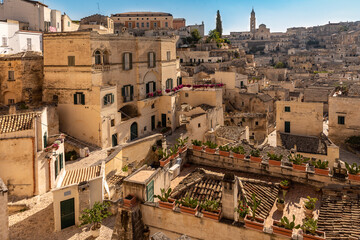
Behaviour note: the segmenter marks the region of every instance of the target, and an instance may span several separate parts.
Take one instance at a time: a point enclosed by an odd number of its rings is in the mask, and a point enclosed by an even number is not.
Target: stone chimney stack
[[[238,186],[238,182],[233,173],[226,173],[223,178],[222,183],[222,217],[231,220],[235,220],[236,215],[235,210],[237,206]]]
[[[10,105],[9,109],[9,113],[10,115],[15,114],[16,114],[16,106],[14,105]]]

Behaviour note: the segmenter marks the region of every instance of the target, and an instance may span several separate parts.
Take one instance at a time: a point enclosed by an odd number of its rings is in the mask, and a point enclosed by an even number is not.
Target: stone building
[[[178,123],[175,117],[176,93],[175,87],[180,84],[176,80],[179,75],[175,49],[176,38],[165,37],[161,38],[108,35],[101,35],[95,32],[71,32],[73,33],[49,34],[44,35],[44,47],[46,51],[44,57],[44,71],[45,77],[43,93],[43,101],[49,102],[56,101],[60,118],[60,130],[88,143],[102,147],[111,147],[150,134],[158,127],[168,127],[174,130]]]
[[[8,213],[8,205],[7,207],[8,201],[8,190],[6,186],[3,182],[1,178],[0,179],[0,239],[7,240],[9,240],[9,232]]]
[[[59,138],[54,142],[50,144],[49,139],[54,130],[49,127],[49,122],[56,121],[53,117],[51,108],[46,107],[39,111],[10,114],[10,115],[0,115],[0,175],[7,186],[9,190],[9,195],[20,197],[30,197],[34,195],[42,194],[52,189],[56,184],[57,179],[61,174],[61,170],[65,167],[64,138]]]
[[[163,28],[168,29],[173,29],[173,17],[170,13],[158,12],[126,12],[124,13],[112,14],[111,17],[115,24],[120,24],[125,27],[130,29],[134,28],[146,30],[155,29],[159,29]]]
[[[333,141],[338,144],[343,144],[346,139],[351,136],[360,136],[360,113],[357,109],[360,103],[360,89],[359,85],[351,85],[347,91],[347,89],[337,89],[330,94],[329,101],[329,138]]]
[[[38,1],[24,0],[5,0],[1,1],[0,8],[0,19],[8,19],[15,20],[21,22],[27,23],[28,27],[27,29],[21,29],[24,30],[29,30],[45,32],[61,32],[61,12],[57,10],[53,10],[49,8],[45,4]]]
[[[61,16],[62,25],[61,23],[62,28],[61,30],[62,32],[66,32],[77,31],[79,29],[80,25],[79,21],[70,20],[72,19],[65,13]]]
[[[186,26],[186,19],[182,18],[174,18],[173,21],[173,28],[177,30],[178,30]]]
[[[5,105],[15,104],[20,102],[31,103],[37,103],[41,101],[42,97],[43,73],[43,58],[41,54],[32,52],[23,52],[15,54],[0,57],[0,104]]]
[[[80,22],[79,30],[91,29],[92,30],[97,32],[101,34],[110,34],[114,33],[114,21],[110,18],[106,16],[98,14],[95,14],[81,19]],[[76,28],[75,25],[74,28]]]

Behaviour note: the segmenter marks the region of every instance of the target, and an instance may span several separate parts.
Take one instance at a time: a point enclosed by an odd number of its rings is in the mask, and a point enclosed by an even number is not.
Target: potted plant
[[[258,201],[256,198],[256,196],[253,192],[252,197],[252,201],[247,203],[250,206],[252,214],[252,216],[247,215],[244,221],[245,221],[245,226],[251,228],[256,229],[262,231],[264,226],[264,219],[256,217],[256,211],[258,207],[261,203],[261,202],[260,198]]]
[[[160,166],[163,167],[170,161],[169,154],[168,156],[167,150],[165,150],[161,148],[160,147],[157,151],[158,155],[159,163],[160,161]]]
[[[205,147],[206,145],[205,152],[213,154],[216,152],[217,144],[214,143],[210,141],[206,141],[208,142],[204,143]]]
[[[221,212],[219,209],[220,202],[219,201],[211,200],[207,200],[201,204],[200,205],[202,212],[204,216],[205,217],[216,220],[219,220],[220,216],[220,212]]]
[[[282,180],[280,183],[280,187],[285,190],[288,190],[290,187],[290,181],[285,179],[286,180]]]
[[[269,165],[277,166],[281,166],[281,162],[283,155],[276,155],[278,154],[268,152],[267,154],[269,158]]]
[[[170,149],[170,158],[169,158],[170,160],[178,157],[179,153],[178,152],[179,149],[177,144],[173,145]]]
[[[256,150],[251,150],[250,155],[250,157],[251,161],[258,162],[262,162],[262,158],[260,156],[260,152],[257,148]]]
[[[282,198],[280,197],[279,196],[276,202],[277,211],[278,209],[281,213],[285,207],[285,198],[287,191],[282,191],[282,196],[283,194]]]
[[[102,220],[106,218],[111,215],[111,214],[108,209],[110,205],[110,203],[109,202],[105,202],[101,203],[96,201],[91,209],[86,209],[84,210],[82,215],[80,216],[81,226],[89,224],[93,224],[92,225],[90,229],[93,237],[96,238],[100,235],[100,231],[101,225]]]
[[[201,141],[197,140],[192,140],[192,144],[193,150],[195,150],[199,151],[203,150],[202,143]]]
[[[296,170],[302,171],[306,171],[306,164],[304,164],[304,161],[308,160],[303,158],[305,157],[301,156],[303,155],[298,154],[294,156],[289,155],[288,157],[289,161],[293,163],[293,169]]]
[[[167,191],[164,189],[160,189],[161,191],[161,195],[155,195],[155,197],[159,199],[159,206],[165,208],[169,209],[173,209],[175,203],[174,199],[171,199],[170,196],[172,190],[170,187]]]
[[[239,146],[231,148],[232,153],[233,151],[233,156],[236,158],[240,159],[244,159],[245,157],[245,151],[243,147],[242,146]]]
[[[306,216],[311,218],[313,214],[313,210],[315,209],[315,203],[316,203],[318,199],[316,198],[312,198],[309,196],[307,196],[307,200],[305,201],[304,208],[305,214]]]
[[[290,237],[292,236],[292,233],[293,229],[299,229],[301,224],[295,225],[295,215],[293,215],[293,219],[290,223],[290,221],[286,216],[282,217],[280,221],[278,221],[274,220],[273,225],[273,232],[276,234],[278,234]]]
[[[346,162],[345,161],[345,165],[348,172],[348,179],[351,180],[360,181],[360,169],[356,163],[354,163],[351,165],[350,165]]]
[[[327,160],[323,161],[322,162],[319,158],[319,160],[315,161],[317,160],[312,161],[312,164],[315,168],[315,172],[316,174],[328,176],[329,174],[329,167],[328,169],[329,162]]]
[[[318,225],[317,227],[318,220],[314,220],[313,218],[309,218],[304,221],[302,226],[301,227],[302,231],[303,229],[303,240],[321,240],[326,239],[325,236],[325,232],[317,231]]]
[[[182,199],[176,201],[177,205],[178,203],[181,211],[181,212],[188,213],[193,215],[197,212],[198,206],[198,200],[192,198],[188,196],[190,195],[186,195],[184,198],[180,198]]]
[[[225,146],[219,146],[219,154],[222,156],[228,157],[230,156],[230,152],[231,148],[227,145]]]
[[[235,212],[239,213],[238,214],[239,222],[243,222],[244,224],[244,220],[247,215],[248,215],[249,211],[248,205],[247,205],[246,201],[239,200],[238,202],[238,206],[239,207],[235,208]]]
[[[186,144],[188,141],[188,137],[184,138],[186,139],[178,138],[177,141],[179,147],[179,151],[180,153],[184,152],[187,148]]]

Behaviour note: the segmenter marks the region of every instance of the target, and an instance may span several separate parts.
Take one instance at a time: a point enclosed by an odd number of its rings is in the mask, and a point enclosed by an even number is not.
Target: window
[[[106,50],[103,54],[103,64],[108,65],[109,63],[109,54]]]
[[[111,127],[114,127],[115,125],[115,119],[111,119],[111,120],[110,124],[111,122]]]
[[[59,28],[59,21],[57,24],[57,28]]]
[[[132,85],[127,85],[122,88],[122,94],[124,102],[128,102],[133,100],[134,89]]]
[[[202,127],[201,126],[200,122],[199,124],[198,122],[198,128]]]
[[[60,172],[63,168],[63,153],[59,154],[59,163],[60,167],[59,165]]]
[[[2,45],[3,47],[7,46],[7,37],[2,37]]]
[[[141,26],[143,29],[144,27],[144,23],[142,21]]]
[[[255,125],[258,126],[259,124],[258,120],[257,122],[256,120]]]
[[[139,27],[139,23],[137,21],[136,26],[138,29]]]
[[[53,97],[52,98],[54,103],[58,103],[58,95],[53,95]]]
[[[291,122],[285,121],[285,133],[290,133],[290,123]]]
[[[149,28],[149,22],[146,23],[147,28]]]
[[[152,104],[151,107],[153,110],[155,108],[155,104]]]
[[[158,27],[157,26],[157,23],[155,21],[153,24],[154,28]]]
[[[149,52],[148,55],[148,67],[150,68],[154,68],[156,64],[156,62],[155,53],[153,52]]]
[[[171,52],[169,51],[167,51],[167,61],[170,61],[171,59]]]
[[[189,97],[189,94],[187,93],[185,93],[185,97]]]
[[[113,134],[112,137],[112,147],[114,147],[118,145],[117,134]]]
[[[70,21],[68,21],[68,27],[70,27]]]
[[[132,28],[132,23],[130,23],[132,22],[128,23],[128,28]]]
[[[32,49],[32,45],[31,38],[27,38],[27,51],[31,51]]]
[[[177,80],[177,86],[182,85],[182,77],[178,77]]]
[[[85,94],[84,94],[81,92],[77,92],[73,95],[74,97],[74,104],[77,105],[85,105]]]
[[[338,124],[340,125],[344,125],[345,123],[345,116],[338,116]]]
[[[100,65],[101,63],[101,55],[100,51],[96,51],[94,55],[95,57],[95,63],[96,65]]]
[[[132,69],[132,53],[124,53],[123,56],[123,68],[124,70],[128,70]]]
[[[173,87],[173,79],[170,78],[166,80],[166,89],[172,89]]]
[[[285,112],[290,112],[290,106],[285,106]]]
[[[104,106],[105,105],[109,105],[113,103],[114,101],[114,95],[112,94],[106,94],[103,99]]]
[[[146,83],[146,94],[149,95],[147,94],[152,93],[156,91],[156,82],[153,81],[151,82]]]
[[[8,105],[16,104],[15,103],[15,99],[8,99]]]
[[[68,56],[68,66],[75,66],[75,56]]]
[[[8,81],[15,81],[14,72],[15,71],[8,71]]]
[[[167,29],[168,26],[168,22],[165,22],[165,26]]]

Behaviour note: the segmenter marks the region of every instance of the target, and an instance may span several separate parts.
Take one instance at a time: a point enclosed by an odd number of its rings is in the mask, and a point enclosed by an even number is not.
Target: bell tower
[[[250,32],[255,33],[256,29],[256,20],[254,8],[252,8],[251,16],[250,21]]]

